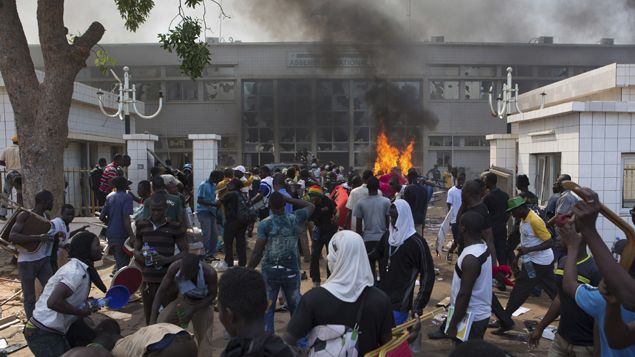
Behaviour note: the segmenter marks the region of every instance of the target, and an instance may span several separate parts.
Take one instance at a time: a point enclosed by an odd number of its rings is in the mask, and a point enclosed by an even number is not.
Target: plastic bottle
[[[150,252],[151,260],[154,266],[155,270],[161,270],[162,268],[161,264],[160,266],[157,259],[155,258],[159,255],[155,248],[150,248]]]
[[[523,262],[523,266],[524,266],[529,278],[532,279],[536,277],[536,273],[532,262],[527,254],[526,254],[522,256]]]
[[[151,253],[152,247],[151,249],[147,242],[145,242],[142,248],[142,254],[144,258],[144,263],[146,267],[149,267],[153,265],[153,258]]]

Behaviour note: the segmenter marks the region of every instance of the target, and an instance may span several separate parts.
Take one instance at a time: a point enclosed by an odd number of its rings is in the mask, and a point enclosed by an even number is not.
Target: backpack
[[[102,167],[97,166],[91,170],[89,174],[89,185],[92,190],[98,190],[101,184],[101,179],[104,171]]]
[[[238,212],[237,217],[239,222],[243,224],[248,224],[256,221],[257,215],[256,211],[251,207],[248,204],[246,200],[242,194],[238,193]]]
[[[354,328],[343,325],[320,325],[313,328],[309,333],[307,337],[309,344],[309,357],[357,357],[359,354],[357,348],[359,333],[359,328],[368,287],[361,294],[359,299],[361,302],[356,315],[356,322]]]

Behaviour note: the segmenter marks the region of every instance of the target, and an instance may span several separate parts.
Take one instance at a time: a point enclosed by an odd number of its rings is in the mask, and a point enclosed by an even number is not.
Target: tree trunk
[[[84,67],[91,49],[103,36],[104,27],[95,21],[82,36],[76,38],[73,44],[69,44],[66,35],[67,30],[63,23],[64,2],[60,0],[39,0],[37,12],[39,35],[45,67],[45,76],[40,84],[37,79],[23,28],[17,13],[16,0],[0,0],[0,23],[2,27],[0,34],[0,70],[13,108],[20,149],[25,206],[33,207],[35,193],[45,189],[51,191],[55,197],[54,213],[58,212],[63,202],[64,186],[64,164],[63,157],[68,135],[68,116],[70,109],[75,78],[80,69]]]

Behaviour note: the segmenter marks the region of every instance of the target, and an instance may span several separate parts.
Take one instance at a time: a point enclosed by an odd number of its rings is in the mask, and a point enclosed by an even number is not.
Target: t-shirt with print
[[[87,300],[90,290],[91,283],[86,264],[75,258],[71,258],[66,264],[61,267],[48,281],[41,295],[36,304],[33,314],[34,324],[41,328],[57,331],[61,334],[66,334],[69,328],[79,317],[73,315],[60,313],[47,307],[47,302],[53,291],[60,284],[66,286],[72,293],[69,297],[65,299],[67,303],[77,308],[81,307]]]
[[[565,262],[567,257],[565,256],[559,260],[557,269],[555,271],[556,281],[560,302],[560,312],[561,318],[558,330],[558,334],[570,344],[585,346],[593,346],[593,332],[594,322],[593,317],[590,316],[576,304],[574,297],[572,297],[563,290],[563,279]],[[578,283],[585,284],[589,284],[593,286],[597,286],[602,278],[601,274],[593,258],[589,255],[577,262],[577,276]]]
[[[604,328],[605,324],[605,319],[606,301],[597,288],[586,284],[578,286],[576,291],[575,300],[578,306],[588,314],[595,319],[598,329],[600,337],[599,346],[600,344],[600,354],[602,357],[613,356],[618,357],[635,356],[635,344],[626,348],[618,350],[609,347]],[[621,313],[622,319],[627,325],[635,320],[635,312],[629,311],[621,307]]]
[[[458,213],[462,203],[461,192],[462,194],[462,189],[455,186],[451,187],[447,194],[447,198],[446,202],[451,205],[450,210],[451,213],[450,218],[450,223],[453,224],[457,222]]]
[[[363,228],[363,238],[365,242],[380,241],[387,229],[387,218],[391,204],[389,199],[378,195],[372,195],[364,198],[358,202],[353,211],[353,216],[362,219],[364,225]]]
[[[351,328],[355,327],[360,300],[352,303],[341,301],[324,288],[320,287],[309,290],[301,299],[299,304],[287,327],[287,331],[293,336],[299,338],[307,335],[314,327],[322,325],[344,325]],[[364,303],[361,320],[359,324],[358,357],[363,355],[381,346],[381,336],[390,334],[393,322],[392,308],[388,296],[381,290],[375,287],[368,287],[364,297]]]
[[[308,212],[306,208],[295,210],[292,214],[272,214],[258,224],[257,239],[267,241],[262,261],[262,268],[264,269],[276,266],[282,266],[289,269],[298,271],[298,243],[299,225],[307,220],[308,216]]]
[[[544,222],[533,210],[529,210],[528,216],[521,220],[519,228],[521,236],[521,246],[526,247],[534,247],[539,245],[551,238],[551,233],[548,231]],[[542,250],[530,252],[526,254],[534,264],[545,265],[552,265],[554,258],[552,248]]]

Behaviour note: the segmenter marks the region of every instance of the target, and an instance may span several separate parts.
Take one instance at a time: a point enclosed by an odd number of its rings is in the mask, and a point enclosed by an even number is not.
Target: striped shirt
[[[140,221],[136,224],[136,239],[141,241],[142,246],[145,242],[152,248],[156,249],[157,253],[166,257],[170,257],[174,255],[175,251],[174,247],[177,241],[184,237],[181,227],[179,223],[168,220],[161,225],[155,226],[149,219]],[[160,283],[167,271],[169,264],[163,266],[158,271],[154,266],[146,267],[143,261],[138,262],[141,267],[144,282],[149,283]]]
[[[115,162],[111,162],[113,163],[108,164],[104,170],[101,177],[100,181],[100,185],[99,190],[105,193],[110,193],[112,189],[111,180],[119,175],[117,170],[118,166]]]

